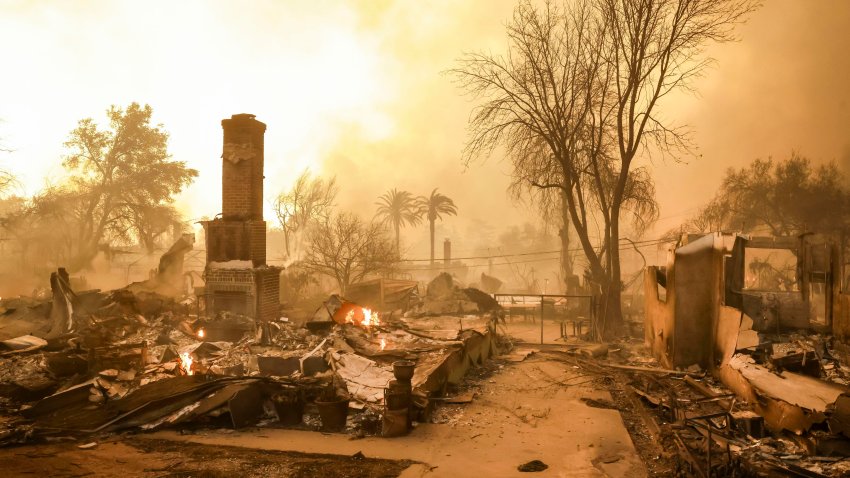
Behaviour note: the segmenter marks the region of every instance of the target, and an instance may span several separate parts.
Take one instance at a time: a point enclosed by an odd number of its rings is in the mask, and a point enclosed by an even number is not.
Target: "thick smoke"
[[[656,164],[655,171],[663,217],[668,217],[656,230],[661,232],[679,223],[714,194],[726,169],[730,167],[742,168],[756,158],[788,158],[793,149],[817,163],[837,159],[850,174],[850,65],[846,59],[850,46],[850,2],[836,1],[803,2],[792,0],[769,0],[739,31],[740,41],[712,48],[708,50],[718,62],[696,84],[698,96],[682,96],[668,111],[667,117],[680,119],[693,127],[701,156],[684,164]]]
[[[443,73],[464,50],[505,51],[505,24],[511,16],[515,0],[327,2],[252,2],[251,8],[226,2],[151,2],[143,4],[104,2],[44,4],[20,2],[9,7],[0,21],[0,43],[28,45],[26,49],[11,49],[3,61],[8,86],[0,92],[0,134],[14,151],[9,162],[33,192],[58,174],[63,142],[80,117],[100,118],[109,104],[151,103],[157,120],[171,133],[170,152],[202,173],[179,201],[188,218],[212,217],[220,211],[220,119],[241,112],[253,113],[269,125],[266,140],[266,193],[269,206],[274,195],[288,187],[306,166],[322,176],[336,175],[340,183],[339,206],[371,218],[377,197],[393,187],[424,195],[436,188],[456,201],[460,214],[437,225],[437,244],[451,237],[456,257],[474,253],[513,225],[537,221],[536,214],[508,199],[509,165],[496,157],[465,169],[460,160],[471,104]],[[769,0],[740,30],[740,42],[709,48],[718,63],[695,84],[698,94],[670,97],[662,107],[664,117],[692,126],[701,157],[652,163],[663,218],[649,237],[654,237],[679,223],[714,194],[726,167],[744,165],[757,157],[785,157],[794,149],[816,161],[839,160],[850,170],[850,64],[845,57],[850,48],[850,1]],[[408,257],[428,257],[428,226],[404,229],[403,240]],[[265,217],[274,223],[269,207]]]

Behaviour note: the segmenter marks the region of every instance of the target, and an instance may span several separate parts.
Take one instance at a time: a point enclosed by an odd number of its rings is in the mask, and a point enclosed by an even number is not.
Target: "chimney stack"
[[[221,312],[228,312],[252,317],[263,321],[277,319],[279,311],[279,283],[280,269],[266,265],[266,224],[263,219],[263,196],[264,134],[267,126],[250,114],[237,114],[221,121],[223,132],[222,167],[222,217],[203,222],[206,235],[207,262],[204,274],[205,284],[204,296],[208,315],[215,316]],[[219,340],[209,336],[208,340]]]
[[[223,136],[222,169],[222,219],[227,220],[246,220],[263,221],[263,180],[264,158],[264,135],[267,125],[255,119],[255,114],[237,114],[228,119],[222,120]]]

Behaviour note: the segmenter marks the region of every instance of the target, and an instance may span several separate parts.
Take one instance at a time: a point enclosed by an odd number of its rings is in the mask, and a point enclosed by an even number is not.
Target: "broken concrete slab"
[[[755,363],[747,356],[735,355],[728,364],[717,369],[719,377],[723,383],[753,407],[755,412],[764,417],[766,426],[773,431],[788,430],[798,434],[805,432],[814,424],[825,422],[827,411],[832,408],[840,396],[850,390],[846,387],[820,380],[815,378],[786,371],[778,375]]]

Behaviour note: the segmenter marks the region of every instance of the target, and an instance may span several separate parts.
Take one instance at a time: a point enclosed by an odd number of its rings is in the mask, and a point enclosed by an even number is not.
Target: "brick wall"
[[[252,221],[246,231],[250,238],[248,246],[251,259],[256,267],[266,264],[266,249],[267,229],[265,221]]]
[[[280,306],[280,290],[279,282],[281,269],[274,267],[255,268],[256,275],[257,305],[257,310],[256,319],[265,321],[274,320],[278,318]]]
[[[266,223],[262,221],[236,221],[218,219],[203,222],[206,234],[206,240],[207,262],[224,262],[234,260],[251,260],[256,267],[266,264]]]

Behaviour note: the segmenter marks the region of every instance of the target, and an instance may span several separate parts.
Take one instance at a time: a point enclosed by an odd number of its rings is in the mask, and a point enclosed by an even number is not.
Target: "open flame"
[[[362,326],[368,329],[371,327],[380,325],[379,317],[377,312],[373,312],[371,309],[363,307],[359,309],[362,313],[362,319],[358,320],[357,313],[357,309],[355,308],[350,309],[346,314],[344,323]]]
[[[202,328],[200,328],[197,332],[197,336],[198,338],[203,339],[205,336],[205,330]]]
[[[180,366],[181,370],[183,370],[186,375],[193,375],[192,367],[193,361],[189,353],[185,352],[180,354],[180,358],[181,362]]]
[[[380,320],[379,320],[377,312],[373,313],[370,308],[363,308],[364,319],[361,325],[365,327],[377,326],[380,325]]]
[[[380,343],[380,350],[383,351],[385,350],[386,344],[386,340],[383,338],[381,338]]]

